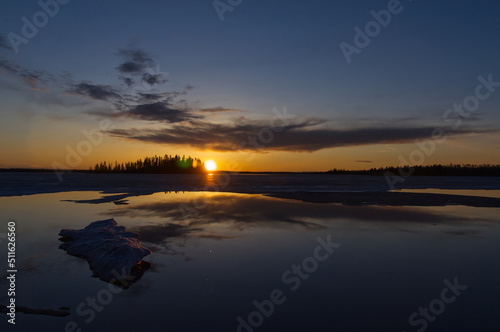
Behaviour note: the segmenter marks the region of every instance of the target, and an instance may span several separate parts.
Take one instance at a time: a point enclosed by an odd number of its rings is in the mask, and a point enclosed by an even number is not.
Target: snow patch
[[[150,249],[141,246],[140,242],[137,238],[140,234],[133,232],[128,232],[124,226],[117,226],[115,219],[107,219],[93,222],[83,229],[77,230],[64,229],[59,232],[61,242],[63,241],[59,248],[65,250],[68,254],[86,259],[95,276],[105,281],[113,283],[125,278],[133,272],[133,269],[140,269],[145,265],[140,263],[144,257],[152,253]]]

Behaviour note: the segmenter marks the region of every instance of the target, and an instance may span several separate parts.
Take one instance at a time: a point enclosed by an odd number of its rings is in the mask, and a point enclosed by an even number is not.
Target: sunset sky
[[[359,169],[400,164],[405,161],[422,164],[445,163],[500,163],[498,148],[500,141],[500,3],[496,1],[432,1],[428,0],[354,1],[269,1],[245,0],[107,1],[2,1],[0,15],[0,167],[28,167],[51,168],[55,165],[85,170],[103,160],[123,162],[154,155],[175,154],[215,160],[220,168],[254,171],[323,171],[333,168]]]

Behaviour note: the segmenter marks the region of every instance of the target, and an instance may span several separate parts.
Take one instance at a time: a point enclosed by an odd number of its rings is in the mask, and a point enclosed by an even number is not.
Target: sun
[[[215,171],[217,169],[217,165],[213,160],[209,160],[204,163],[206,164],[204,164],[207,171]]]

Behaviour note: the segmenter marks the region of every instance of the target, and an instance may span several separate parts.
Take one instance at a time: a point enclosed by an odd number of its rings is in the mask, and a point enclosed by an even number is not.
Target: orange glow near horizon
[[[349,146],[318,150],[310,153],[287,151],[269,151],[269,153],[254,153],[250,151],[222,151],[202,150],[189,147],[170,145],[161,146],[143,142],[132,142],[109,137],[99,145],[92,145],[92,150],[87,154],[81,154],[79,149],[83,135],[77,126],[63,126],[63,128],[45,128],[55,135],[43,135],[41,124],[30,132],[8,133],[11,138],[2,145],[2,156],[0,160],[0,168],[41,168],[52,169],[55,165],[60,169],[69,169],[84,170],[93,169],[96,164],[105,161],[114,165],[115,161],[120,164],[157,155],[188,156],[205,161],[216,161],[217,170],[241,172],[242,171],[258,172],[273,171],[277,172],[286,171],[296,172],[311,171],[327,171],[333,168],[355,170],[400,165],[400,156],[408,160],[413,151],[420,151],[418,146],[413,142],[402,144],[378,144],[353,147]],[[439,152],[430,155],[426,154],[422,164],[460,164],[464,163],[483,164],[500,164],[500,156],[498,152],[499,133],[463,138],[453,137],[439,145]]]

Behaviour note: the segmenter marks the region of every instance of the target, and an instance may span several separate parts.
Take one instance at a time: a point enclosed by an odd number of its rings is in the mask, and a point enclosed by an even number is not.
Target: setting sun
[[[217,169],[217,165],[213,160],[209,160],[204,163],[206,164],[204,164],[207,171],[215,171]]]

